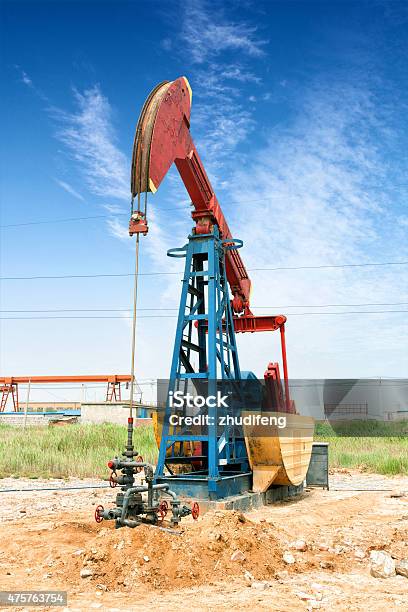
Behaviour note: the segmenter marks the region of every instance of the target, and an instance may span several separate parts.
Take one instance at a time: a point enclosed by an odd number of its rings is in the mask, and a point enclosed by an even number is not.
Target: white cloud
[[[245,141],[255,125],[252,115],[253,109],[246,108],[242,102],[242,88],[243,84],[258,87],[263,80],[245,65],[245,58],[264,55],[265,41],[260,39],[255,28],[243,21],[233,22],[226,20],[221,10],[215,10],[214,6],[198,0],[193,0],[185,5],[184,10],[181,37],[189,49],[193,65],[195,64],[193,85],[195,102],[192,111],[193,134],[199,134],[197,140],[198,148],[204,160],[211,179],[219,183],[227,165],[231,163],[232,154],[241,143]],[[226,51],[234,51],[234,61],[225,61],[219,56]],[[224,186],[229,182],[224,180]],[[216,56],[218,61],[213,61]]]
[[[33,87],[33,83],[31,78],[27,75],[27,74],[24,70],[22,71],[21,72],[21,82],[28,86],[29,87]]]
[[[112,218],[107,220],[108,227],[111,234],[116,238],[121,240],[125,240],[129,242],[130,239],[128,226],[127,226],[116,218]]]
[[[252,57],[259,57],[263,55],[265,42],[257,37],[257,28],[243,22],[233,22],[226,20],[214,6],[209,7],[203,0],[189,0],[185,5],[185,18],[182,30],[182,37],[189,50],[194,63],[201,64],[212,57],[216,56],[225,51],[240,51]]]
[[[76,198],[82,201],[84,201],[84,197],[78,192],[68,183],[59,179],[54,179],[57,184],[63,189],[71,195]]]
[[[130,197],[129,174],[129,161],[116,145],[116,139],[112,124],[112,111],[108,100],[102,93],[98,85],[81,93],[75,90],[74,94],[77,110],[71,113],[57,109],[53,109],[54,114],[61,124],[57,134],[58,139],[66,145],[72,158],[78,163],[78,167],[84,176],[89,190],[95,195],[129,201]]]
[[[231,200],[241,201],[243,205],[233,207],[227,214],[235,235],[244,240],[243,258],[249,268],[353,263],[401,260],[406,247],[396,232],[397,218],[386,199],[387,177],[387,161],[383,154],[387,138],[392,137],[389,124],[373,107],[371,93],[367,90],[342,83],[326,88],[322,85],[308,91],[298,108],[296,118],[290,127],[276,129],[271,132],[268,146],[259,150],[250,163],[237,170],[231,181]],[[288,309],[288,351],[291,376],[340,376],[405,375],[406,367],[402,346],[406,330],[403,314],[302,316],[295,315],[308,309]],[[319,270],[250,272],[253,282],[252,304],[256,305],[293,304],[348,304],[408,301],[408,294],[401,280],[401,269],[397,267]],[[277,339],[265,334],[256,338],[257,354],[250,350],[254,338],[240,338],[242,368],[252,368],[260,374],[270,358],[279,357]]]
[[[220,73],[220,78],[234,80],[243,83],[250,83],[261,84],[262,79],[251,72],[242,68],[241,66],[232,64],[233,65],[228,65],[223,68]]]
[[[104,204],[103,207],[105,209],[110,213],[112,214],[125,213],[124,209],[122,207],[115,204]]]

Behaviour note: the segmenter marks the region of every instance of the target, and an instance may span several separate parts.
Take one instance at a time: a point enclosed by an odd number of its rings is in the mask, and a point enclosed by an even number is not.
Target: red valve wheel
[[[200,512],[199,504],[196,502],[194,502],[191,509],[191,513],[194,520],[197,520],[199,516]]]
[[[145,462],[142,456],[138,456],[136,459],[136,462],[141,463]],[[143,466],[142,467],[138,467],[136,468],[136,472],[140,473],[144,469]]]
[[[116,472],[111,472],[109,480],[109,483],[111,488],[114,488],[118,485],[117,480],[115,480],[114,476],[116,476]]]
[[[98,505],[95,510],[95,515],[94,513],[95,520],[97,523],[101,523],[104,520],[102,514],[104,512],[104,508],[102,505]]]
[[[164,514],[164,518],[167,515],[169,506],[168,507],[168,503],[166,500],[162,500],[160,503],[159,507],[160,511]]]
[[[162,522],[163,522],[166,515],[166,512],[159,507],[157,511],[157,513],[161,521]]]

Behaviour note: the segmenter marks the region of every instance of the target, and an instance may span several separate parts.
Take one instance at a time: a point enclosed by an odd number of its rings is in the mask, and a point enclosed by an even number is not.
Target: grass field
[[[109,474],[106,461],[123,452],[126,441],[126,427],[111,424],[91,425],[76,425],[30,428],[25,431],[15,427],[0,425],[0,477],[13,476],[37,478],[97,477],[107,478]],[[151,426],[136,427],[134,437],[135,449],[148,461],[156,461],[157,450]]]
[[[107,478],[109,471],[106,465],[108,460],[123,451],[126,438],[126,427],[111,424],[93,425],[78,425],[42,428],[29,428],[25,431],[11,426],[0,425],[0,478],[8,476],[39,478],[49,478],[88,477]],[[315,440],[330,442],[329,455],[331,467],[355,468],[387,475],[408,474],[408,422],[400,423],[383,423],[368,422],[338,425],[334,428],[327,424],[317,424]],[[135,447],[146,461],[155,462],[158,454],[151,425],[135,428]]]
[[[334,428],[328,424],[316,424],[315,441],[325,441],[329,443],[329,453],[330,467],[356,468],[385,475],[408,474],[408,422],[404,421],[392,423],[371,422],[350,422],[346,424],[336,424]]]

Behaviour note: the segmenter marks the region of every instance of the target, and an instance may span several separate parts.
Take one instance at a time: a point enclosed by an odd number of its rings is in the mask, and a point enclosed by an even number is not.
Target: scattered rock
[[[293,555],[289,552],[285,552],[282,557],[284,562],[287,564],[293,564],[295,563],[295,559]]]
[[[81,569],[80,573],[80,577],[83,578],[91,577],[93,574],[92,570],[90,568],[86,568]]]
[[[71,554],[74,556],[81,556],[85,551],[85,549],[78,549]]]
[[[319,609],[321,606],[320,602],[313,599],[312,599],[307,602],[307,608],[308,610]]]
[[[27,511],[24,509],[20,509],[19,512],[23,514],[25,514]]]
[[[330,561],[321,561],[320,563],[320,567],[323,569],[332,569],[334,568],[334,564]]]
[[[304,592],[295,592],[296,596],[300,598],[300,599],[304,601],[308,601],[312,599],[313,596]]]
[[[318,545],[318,547],[320,551],[328,551],[330,547],[329,546],[329,545],[322,543]]]
[[[253,575],[248,571],[245,571],[244,576],[245,580],[250,583],[252,583],[255,579]]]
[[[239,550],[237,550],[233,552],[230,559],[232,560],[230,561],[243,561],[245,560],[245,556],[243,552]]]
[[[276,575],[277,580],[283,583],[284,580],[289,576],[289,572],[286,570],[282,570],[277,572],[276,573],[275,577]]]
[[[144,554],[143,559],[145,562],[149,562],[150,560],[150,559],[146,554],[145,556]]]
[[[408,491],[404,491],[397,490],[390,492],[390,497],[393,498],[401,498],[407,496],[408,496]]]
[[[354,557],[358,559],[363,559],[365,556],[365,554],[363,550],[361,549],[356,549],[354,552]]]
[[[373,577],[380,578],[388,578],[394,576],[396,572],[395,563],[390,554],[382,550],[372,550],[370,553],[370,564],[371,562],[370,572]]]
[[[395,567],[396,573],[405,577],[408,578],[408,559],[402,559],[404,560],[397,561],[395,565]]]
[[[259,591],[264,590],[268,588],[268,583],[264,581],[253,581],[251,585],[251,586],[252,589],[261,590]]]
[[[96,588],[102,591],[108,591],[108,587],[104,584],[100,583],[96,585]]]
[[[307,549],[307,543],[303,540],[299,539],[292,543],[290,547],[296,550],[301,552],[305,552]]]
[[[125,544],[124,540],[120,540],[120,541],[117,545],[117,550],[121,550],[123,549]]]

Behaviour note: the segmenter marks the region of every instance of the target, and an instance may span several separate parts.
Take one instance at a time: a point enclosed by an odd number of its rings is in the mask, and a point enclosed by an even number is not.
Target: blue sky
[[[98,219],[2,227],[2,277],[131,273],[134,245],[126,231],[129,202],[129,163],[136,121],[146,95],[158,82],[187,75],[193,90],[191,130],[234,234],[246,242],[242,255],[248,268],[287,267],[406,261],[408,114],[408,4],[396,2],[165,2],[3,2],[1,23],[3,68],[2,226],[88,216]],[[406,313],[357,314],[362,311],[408,310],[406,266],[252,271],[254,305],[258,313],[283,312],[288,315],[288,356],[291,376],[403,376],[407,374]],[[2,285],[1,317],[109,316],[117,318],[2,320],[1,369],[6,375],[129,372],[130,325],[121,309],[131,308],[131,280],[127,277],[96,278],[5,280]],[[168,375],[176,310],[179,296],[179,275],[142,277],[137,346],[137,373],[141,381]],[[142,242],[141,270],[179,272],[182,264],[167,259],[166,249],[182,245],[191,227],[186,193],[174,169],[149,203],[151,232]],[[277,339],[272,334],[239,337],[241,367],[262,375],[268,362],[279,357]],[[5,311],[80,309],[75,312],[9,312]],[[314,315],[305,312],[346,311],[356,314]]]

